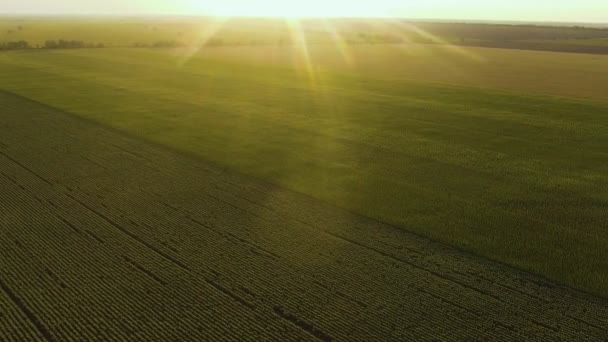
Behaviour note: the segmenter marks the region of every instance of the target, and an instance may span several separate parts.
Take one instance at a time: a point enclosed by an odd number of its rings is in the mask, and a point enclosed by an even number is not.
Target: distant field
[[[231,47],[208,49],[188,57],[187,50],[116,49],[6,52],[0,54],[0,88],[239,171],[478,254],[501,261],[604,296],[608,295],[608,152],[608,56],[418,45],[359,45],[346,49],[318,46],[307,51],[300,47]]]
[[[464,41],[458,45],[493,48],[510,49],[538,51],[547,51],[569,53],[601,54],[604,55],[608,54],[608,39],[603,38],[601,39],[565,39],[543,40],[525,40],[503,41],[486,41],[472,40]]]
[[[342,45],[373,44],[389,43],[394,44],[415,43],[438,44],[451,44],[534,50],[608,54],[608,47],[605,42],[608,38],[608,28],[572,26],[567,27],[532,25],[511,25],[486,23],[415,22],[393,19],[304,19],[296,21],[285,19],[225,18],[197,17],[152,17],[148,18],[92,17],[86,18],[70,17],[0,17],[0,44],[24,40],[33,48],[44,47],[47,40],[78,40],[89,44],[116,47],[151,46],[164,47],[168,46],[213,45],[266,45],[279,46],[296,44],[303,38],[310,44],[338,43]]]

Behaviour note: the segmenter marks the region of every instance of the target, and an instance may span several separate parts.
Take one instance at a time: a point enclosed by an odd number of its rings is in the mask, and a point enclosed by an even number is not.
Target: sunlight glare
[[[307,75],[312,86],[314,86],[315,78],[315,73],[309,51],[308,42],[307,44],[306,34],[302,28],[299,20],[295,19],[286,19],[286,23],[291,36],[295,44],[295,47],[298,52],[299,56],[296,56],[303,59],[305,66]],[[293,64],[297,65],[296,60]]]
[[[227,21],[227,18],[213,18],[210,22],[210,24],[204,25],[198,33],[194,43],[187,46],[181,53],[181,57],[179,58],[178,65],[183,66],[196,54],[223,28]]]
[[[345,40],[330,20],[323,20],[323,24],[325,31],[329,33],[333,41],[341,55],[345,63],[350,66],[354,66],[354,61],[348,49],[347,44]]]
[[[271,0],[231,0],[211,1],[193,0],[198,2],[199,9],[212,15],[229,16],[281,17],[354,17],[377,16],[388,16],[391,9],[397,8],[402,1],[391,0],[361,1],[356,2],[344,0],[336,0],[332,1],[322,0],[310,0],[306,1],[286,0],[281,1]]]

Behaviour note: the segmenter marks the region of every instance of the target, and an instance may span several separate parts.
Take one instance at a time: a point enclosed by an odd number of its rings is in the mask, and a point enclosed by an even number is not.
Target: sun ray
[[[325,29],[331,36],[331,38],[336,45],[337,48],[343,59],[348,66],[354,66],[354,60],[348,48],[348,46],[345,40],[340,33],[329,19],[323,19],[322,21]]]
[[[412,42],[412,32],[434,44],[440,45],[448,51],[474,61],[481,62],[486,60],[483,57],[475,53],[470,50],[454,44],[448,41],[447,40],[422,29],[414,24],[397,19],[387,19],[370,22],[379,32],[385,32],[403,42]]]
[[[178,65],[181,66],[185,65],[190,59],[204,48],[209,42],[226,24],[230,18],[226,17],[218,17],[214,18],[210,18],[211,22],[203,24],[204,26],[199,30],[198,35],[193,42],[188,43],[184,50],[180,51],[181,55],[178,62]]]
[[[415,25],[410,23],[402,23],[402,25],[405,25],[406,29],[411,31],[429,40],[434,43],[439,44],[451,51],[457,54],[462,56],[479,62],[484,61],[484,58],[474,53],[469,49],[464,48],[456,45],[442,38],[422,29]]]
[[[297,71],[300,69],[300,58],[304,65],[305,71],[310,83],[313,88],[316,82],[315,69],[313,65],[305,32],[299,19],[295,18],[285,18],[294,46],[296,54],[294,57],[294,63]]]

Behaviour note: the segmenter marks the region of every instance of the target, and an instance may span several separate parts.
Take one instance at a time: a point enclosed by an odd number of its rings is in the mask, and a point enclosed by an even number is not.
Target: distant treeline
[[[62,49],[83,48],[101,48],[106,47],[101,43],[87,43],[83,41],[77,40],[65,40],[59,39],[61,40],[47,40],[42,48],[51,49]]]
[[[22,40],[18,41],[16,41],[4,42],[0,43],[0,50],[17,50],[26,49],[30,48],[30,44],[26,41]]]
[[[24,40],[4,42],[0,43],[0,50],[14,50],[37,49],[66,49],[89,48],[102,48],[106,46],[100,43],[87,43],[83,41],[77,40],[66,40],[60,39],[58,40],[48,40],[42,45],[37,44],[33,45],[28,42]]]

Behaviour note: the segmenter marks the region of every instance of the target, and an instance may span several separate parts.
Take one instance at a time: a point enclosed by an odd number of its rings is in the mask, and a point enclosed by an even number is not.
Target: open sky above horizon
[[[205,15],[244,16],[363,17],[395,17],[437,19],[526,21],[608,22],[608,1],[604,0],[485,0],[371,0],[367,1],[339,0],[309,0],[305,1],[285,0],[278,2],[274,0],[53,0],[5,0],[0,3],[0,14],[10,14],[125,15]]]

